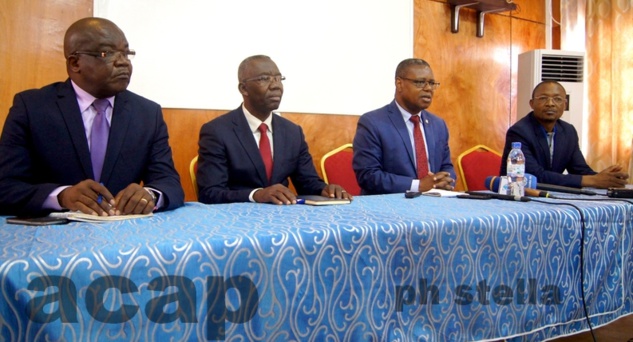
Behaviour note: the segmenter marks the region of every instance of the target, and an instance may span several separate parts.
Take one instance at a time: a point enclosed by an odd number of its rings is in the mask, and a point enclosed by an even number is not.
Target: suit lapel
[[[266,175],[265,167],[258,147],[258,143],[254,141],[253,133],[250,129],[244,113],[241,107],[236,111],[232,118],[234,126],[233,129],[234,133],[249,159],[255,168],[262,184],[268,185],[268,181]],[[273,163],[273,173],[275,168]]]
[[[280,124],[280,121],[276,114],[273,113],[271,123],[273,127],[272,131],[273,133],[273,144],[274,148],[273,159],[273,166],[272,170],[271,181],[278,179],[278,174],[286,168],[282,165],[281,166],[282,161],[287,159],[283,158],[283,157],[287,152],[286,148],[288,147],[286,142],[291,140],[286,138],[288,131],[283,129]]]
[[[84,174],[84,178],[89,179],[94,178],[91,159],[83,121],[75,93],[69,80],[65,81],[58,90],[58,96],[57,105],[60,111],[69,133],[70,138],[82,167]]]
[[[537,155],[542,157],[537,158],[540,159],[539,164],[546,165],[545,170],[553,170],[553,164],[550,160],[550,152],[547,139],[545,135],[544,130],[538,121],[533,117],[531,117],[532,127],[533,125],[533,130],[537,144],[538,151],[536,151]]]
[[[128,99],[127,92],[122,92],[116,96],[114,103],[113,111],[107,149],[101,177],[101,181],[106,184],[112,175],[115,164],[122,148],[126,141],[125,140],[130,121],[134,114],[131,110],[128,104]]]
[[[409,135],[406,125],[398,108],[394,100],[388,108],[389,114],[389,118],[394,127],[398,134],[398,135],[406,149],[410,161],[410,165],[411,165],[415,171],[417,167],[415,163],[414,154]]]

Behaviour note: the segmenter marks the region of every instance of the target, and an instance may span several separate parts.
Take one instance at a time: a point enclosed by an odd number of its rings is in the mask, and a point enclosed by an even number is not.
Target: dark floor
[[[597,341],[598,342],[625,342],[629,341],[633,342],[633,315],[629,315],[607,325],[593,330]],[[579,334],[556,339],[550,341],[561,342],[593,342],[590,332],[587,332]]]

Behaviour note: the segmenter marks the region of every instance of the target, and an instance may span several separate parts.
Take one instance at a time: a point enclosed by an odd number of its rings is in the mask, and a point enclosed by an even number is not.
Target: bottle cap
[[[512,149],[521,149],[521,142],[512,142]]]

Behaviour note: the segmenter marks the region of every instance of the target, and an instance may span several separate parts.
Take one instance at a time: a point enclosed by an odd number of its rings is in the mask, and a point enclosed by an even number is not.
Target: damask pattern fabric
[[[455,341],[510,338],[519,341],[538,341],[587,328],[581,302],[580,245],[584,246],[584,288],[593,325],[601,325],[633,311],[633,212],[630,205],[623,202],[576,201],[587,224],[580,225],[580,213],[571,207],[531,202],[423,197],[407,199],[401,194],[356,197],[350,205],[315,207],[304,205],[280,206],[245,203],[210,205],[191,203],[173,211],[157,213],[150,218],[99,224],[75,223],[61,226],[31,227],[8,225],[0,218],[0,339],[8,341],[43,340],[111,341],[208,340],[209,333],[225,333],[222,339],[246,341]],[[57,291],[72,300],[47,299],[54,304],[38,306]],[[65,315],[55,317],[63,303]],[[117,314],[125,308],[129,315]],[[242,303],[251,303],[242,311]]]

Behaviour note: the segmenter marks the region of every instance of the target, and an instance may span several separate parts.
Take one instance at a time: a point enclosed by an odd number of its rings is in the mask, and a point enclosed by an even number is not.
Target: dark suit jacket
[[[546,134],[540,123],[534,118],[534,114],[531,112],[508,129],[502,160],[505,161],[511,149],[512,142],[521,142],[526,161],[526,172],[536,176],[538,183],[543,183],[574,187],[581,187],[582,175],[590,175],[597,174],[587,164],[579,148],[577,131],[572,125],[559,119],[555,125],[554,146],[554,157],[550,166],[550,154]],[[506,163],[502,162],[500,171],[500,175],[506,175]],[[566,169],[569,174],[562,174]]]
[[[414,158],[415,152],[410,140],[406,125],[396,104],[393,100],[391,103],[381,108],[362,115],[358,122],[357,129],[353,144],[353,167],[363,194],[379,194],[403,192],[410,189],[412,181],[417,178],[417,169]],[[452,178],[456,179],[454,168],[452,164],[448,142],[449,136],[447,127],[443,119],[423,110],[421,114],[425,135],[431,172],[445,171],[450,173]]]
[[[326,185],[317,174],[302,131],[301,127],[273,113],[272,121],[273,141],[273,167],[271,181],[267,182],[264,164],[258,148],[241,106],[239,108],[221,116],[203,125],[200,132],[198,168],[196,177],[199,190],[199,202],[206,203],[248,202],[251,191],[257,188],[262,188],[279,183],[288,186],[289,176],[298,194],[307,195],[319,195]]]
[[[5,124],[0,142],[0,213],[12,215],[26,215],[42,213],[41,206],[49,194],[58,186],[73,185],[84,180],[93,178],[92,164],[84,127],[75,92],[69,80],[49,85],[41,89],[25,91],[16,95]],[[178,175],[173,164],[166,125],[163,120],[161,106],[126,90],[116,95],[107,150],[102,173],[102,182],[114,196],[131,183],[143,182],[145,186],[155,188],[163,193],[166,209],[172,209],[183,205],[184,195]]]

